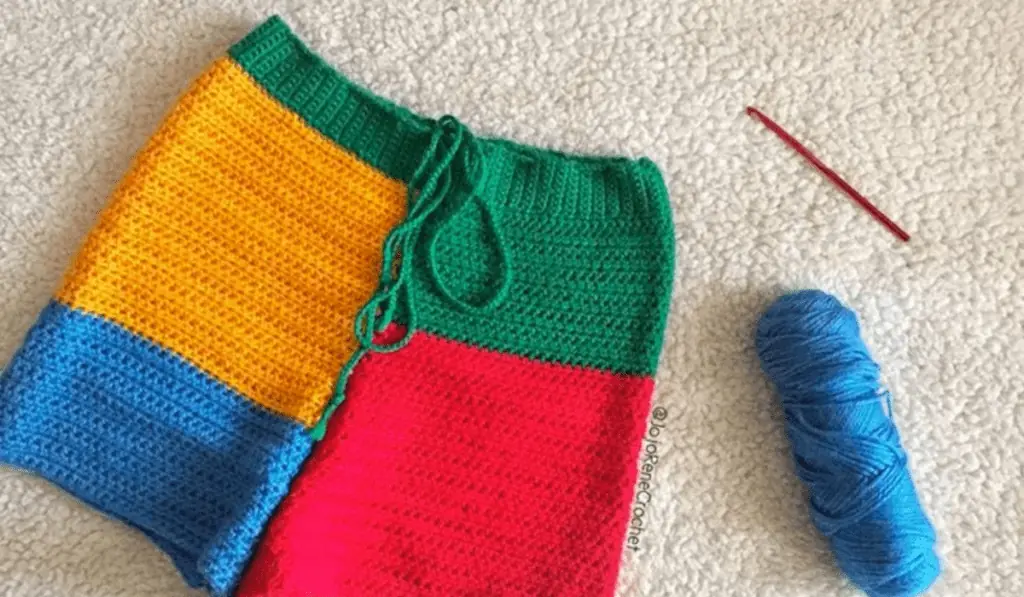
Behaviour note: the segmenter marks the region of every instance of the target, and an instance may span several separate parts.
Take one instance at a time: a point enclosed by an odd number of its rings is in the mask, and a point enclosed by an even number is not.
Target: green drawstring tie
[[[437,120],[424,156],[407,186],[407,217],[389,233],[383,245],[381,273],[376,291],[355,317],[354,331],[360,346],[342,369],[336,382],[334,394],[310,435],[318,441],[324,437],[328,420],[343,400],[349,376],[362,357],[371,352],[385,353],[397,351],[407,345],[417,326],[416,300],[411,287],[413,272],[414,252],[424,226],[446,199],[459,197],[453,188],[453,170],[459,174],[458,181],[465,182],[469,200],[463,200],[445,215],[427,239],[426,268],[436,289],[446,300],[463,311],[486,312],[500,305],[506,299],[511,283],[511,270],[502,230],[490,207],[480,196],[478,191],[487,175],[486,162],[478,140],[454,116],[445,116]],[[494,290],[480,302],[473,303],[455,295],[439,273],[437,250],[437,242],[454,219],[471,201],[475,201],[481,212],[484,224],[492,233],[500,264],[498,283]],[[400,305],[407,318],[407,326],[399,340],[386,344],[376,344],[373,337],[392,323]]]

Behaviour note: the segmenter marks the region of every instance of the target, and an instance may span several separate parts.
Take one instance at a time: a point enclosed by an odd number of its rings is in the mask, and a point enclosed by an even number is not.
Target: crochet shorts
[[[305,47],[280,19],[273,16],[200,75],[138,155],[60,286],[0,379],[0,461],[39,474],[104,512],[141,530],[170,555],[189,584],[245,597],[467,595],[609,595],[614,587],[672,284],[673,230],[664,183],[650,160],[569,155],[475,135],[457,119],[420,117],[352,83]]]

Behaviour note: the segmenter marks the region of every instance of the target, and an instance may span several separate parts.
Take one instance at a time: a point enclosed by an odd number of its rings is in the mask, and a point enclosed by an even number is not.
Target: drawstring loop
[[[484,184],[487,172],[478,140],[466,131],[464,142],[469,150],[462,153],[462,169],[467,175],[470,192],[470,199],[459,204],[453,214],[439,225],[430,239],[427,248],[427,270],[435,287],[447,301],[465,312],[479,311],[486,312],[499,305],[505,300],[510,286],[511,274],[509,259],[502,230],[490,207],[481,197],[477,190]],[[485,228],[491,232],[498,255],[499,265],[499,274],[497,287],[485,299],[478,303],[474,303],[457,296],[440,275],[437,254],[437,244],[456,217],[471,202],[475,202],[480,210]],[[471,156],[480,156],[477,160]]]
[[[486,180],[487,166],[480,142],[453,116],[445,115],[436,122],[421,160],[407,186],[407,216],[388,235],[383,243],[381,270],[376,291],[355,316],[354,331],[359,347],[340,372],[333,395],[316,426],[310,432],[315,441],[323,438],[328,420],[343,400],[348,379],[356,364],[369,352],[386,353],[397,351],[407,345],[418,326],[417,308],[412,283],[416,248],[425,226],[446,201],[459,200],[436,226],[426,241],[426,269],[436,289],[449,303],[465,312],[487,312],[499,306],[507,297],[511,283],[512,271],[503,231],[491,208],[480,195],[480,188]],[[457,296],[440,274],[437,244],[453,221],[470,203],[475,203],[480,211],[485,229],[492,235],[498,255],[499,269],[496,287],[482,301],[474,302]],[[375,336],[387,328],[399,312],[400,307],[407,319],[405,329],[399,339],[383,344],[375,343]],[[456,184],[465,184],[468,197],[462,200],[456,196]]]

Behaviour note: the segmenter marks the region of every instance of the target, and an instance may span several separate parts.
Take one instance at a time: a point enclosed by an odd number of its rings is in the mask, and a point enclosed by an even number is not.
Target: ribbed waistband
[[[273,97],[302,117],[313,128],[390,177],[409,183],[439,122],[416,114],[352,82],[307,47],[279,16],[272,16],[231,48],[230,56]],[[577,155],[537,148],[497,138],[478,138],[479,145],[491,171],[486,191],[488,201],[499,211],[515,211],[520,219],[534,212],[548,224],[609,225],[617,228],[654,225],[665,234],[671,234],[671,220],[666,189],[657,166],[646,158]]]

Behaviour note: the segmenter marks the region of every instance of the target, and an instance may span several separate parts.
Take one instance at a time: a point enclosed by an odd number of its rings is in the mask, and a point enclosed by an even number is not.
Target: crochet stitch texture
[[[278,17],[271,17],[215,62],[186,92],[136,159],[58,290],[0,380],[0,460],[36,472],[107,513],[141,529],[172,557],[188,583],[242,596],[375,595],[608,595],[614,586],[672,283],[673,234],[665,187],[655,165],[647,159],[575,156],[477,136],[454,117],[423,118],[354,84],[309,50]]]

